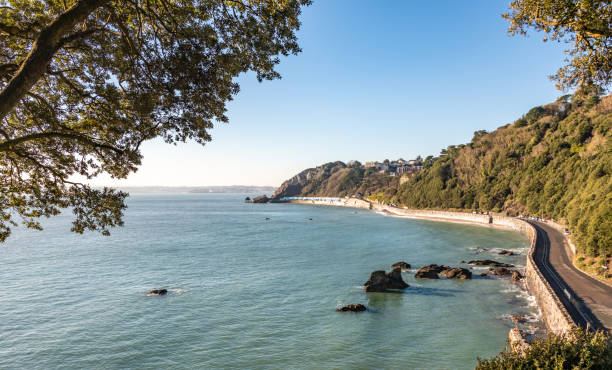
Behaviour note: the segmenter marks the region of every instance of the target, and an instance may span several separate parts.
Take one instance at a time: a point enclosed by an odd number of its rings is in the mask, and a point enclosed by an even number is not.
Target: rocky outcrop
[[[379,270],[372,272],[369,279],[365,284],[366,292],[384,292],[391,289],[403,289],[409,286],[408,284],[403,281],[400,268],[396,268],[388,273],[383,270]]]
[[[434,264],[426,266],[423,266],[419,268],[415,275],[415,278],[426,279],[437,279],[439,278],[438,273],[439,273],[449,267],[445,266],[442,266]]]
[[[514,265],[510,264],[503,263],[491,260],[485,259],[487,260],[474,260],[467,262],[467,264],[484,266],[503,267],[514,267]]]
[[[415,278],[435,279],[439,278],[438,274],[443,271],[447,269],[450,269],[450,267],[441,265],[432,264],[427,266],[422,266],[422,267],[418,269],[417,273],[415,274]]]
[[[366,311],[367,307],[362,304],[350,304],[337,309],[335,310],[338,312],[361,312]]]
[[[467,269],[459,267],[454,267],[456,268],[451,268],[441,271],[440,274],[441,275],[447,278],[452,279],[464,279],[462,280],[471,279],[472,277],[472,272]]]
[[[168,293],[167,289],[155,289],[150,291],[149,290],[149,294],[154,295],[164,295]]]
[[[266,195],[262,195],[254,198],[249,202],[253,203],[267,203],[271,200]]]
[[[244,203],[250,203],[251,202],[251,198],[247,196],[244,201],[246,202]]]
[[[415,278],[428,279],[437,279],[439,278],[438,274],[450,279],[472,279],[472,273],[467,269],[459,267],[452,267],[441,265],[431,264],[433,265],[424,266],[420,268],[415,275]]]
[[[392,265],[392,269],[399,268],[400,268],[403,270],[409,270],[411,267],[411,265],[405,262],[401,261],[402,262],[397,262]]]

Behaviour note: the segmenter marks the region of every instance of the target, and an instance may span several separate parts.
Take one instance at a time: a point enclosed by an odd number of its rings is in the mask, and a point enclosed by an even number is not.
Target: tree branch
[[[111,0],[81,0],[61,15],[49,25],[41,30],[28,55],[18,71],[0,93],[0,121],[4,120],[6,116],[44,74],[48,66],[58,49],[62,45],[61,41],[76,25],[86,19],[89,14]]]
[[[72,139],[91,146],[110,150],[123,155],[125,151],[108,144],[100,143],[91,138],[76,133],[58,132],[42,132],[23,136],[9,140],[0,143],[0,152],[5,152],[11,150],[12,147],[25,142],[51,138],[63,138]]]

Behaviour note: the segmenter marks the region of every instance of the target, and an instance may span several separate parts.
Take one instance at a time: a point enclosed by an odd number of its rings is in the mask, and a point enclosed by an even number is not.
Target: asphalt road
[[[542,222],[529,221],[536,229],[538,233],[538,242],[535,255],[535,260],[544,275],[568,310],[570,314],[579,325],[586,327],[588,323],[591,328],[607,329],[612,334],[612,287],[581,272],[574,266],[570,257],[571,253],[562,233],[556,229]]]

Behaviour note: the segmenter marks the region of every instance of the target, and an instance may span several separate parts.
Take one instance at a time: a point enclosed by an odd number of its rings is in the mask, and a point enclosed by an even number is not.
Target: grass
[[[583,254],[579,252],[574,259],[574,265],[579,269],[591,276],[598,279],[606,282],[612,285],[612,257],[601,256],[595,257],[590,257]]]

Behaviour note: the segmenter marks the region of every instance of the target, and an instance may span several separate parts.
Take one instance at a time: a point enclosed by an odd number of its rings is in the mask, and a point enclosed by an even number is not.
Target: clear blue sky
[[[92,182],[97,185],[276,185],[304,169],[335,160],[380,160],[435,155],[449,145],[469,142],[475,130],[492,130],[515,119],[532,107],[553,101],[561,94],[548,78],[564,62],[563,44],[542,42],[542,35],[532,34],[528,38],[507,36],[507,21],[500,17],[511,0],[435,1],[316,0],[303,13],[299,39],[303,52],[297,56],[284,58],[278,68],[283,79],[258,83],[252,73],[240,77],[241,91],[228,106],[230,123],[217,125],[212,131],[213,141],[204,147],[191,143],[174,146],[155,141],[143,145],[144,162],[139,171],[126,180],[116,181],[103,177]]]

